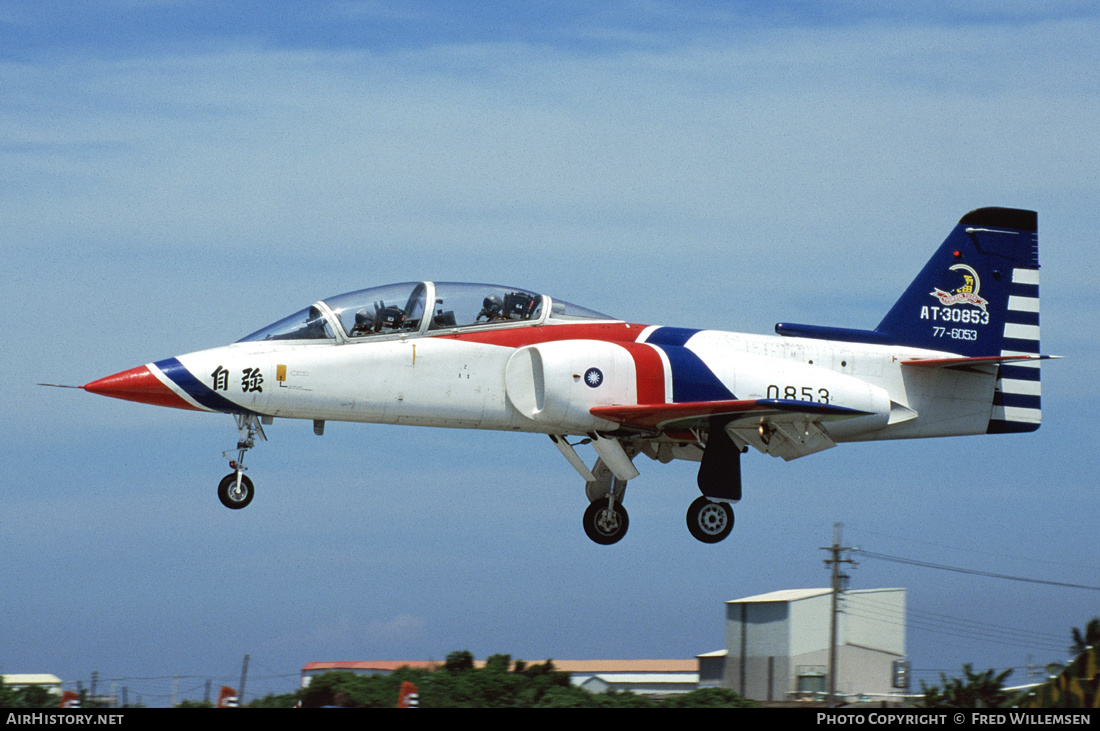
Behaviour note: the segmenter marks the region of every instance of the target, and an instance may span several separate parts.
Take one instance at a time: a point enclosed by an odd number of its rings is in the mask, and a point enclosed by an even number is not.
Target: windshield
[[[242,338],[239,342],[274,340],[304,340],[331,339],[335,337],[321,310],[315,306],[311,306]]]

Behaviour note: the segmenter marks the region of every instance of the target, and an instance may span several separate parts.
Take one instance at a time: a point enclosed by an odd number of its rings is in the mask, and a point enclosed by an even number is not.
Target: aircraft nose
[[[114,374],[91,382],[83,386],[84,391],[96,394],[124,400],[168,407],[194,409],[156,376],[148,366],[144,365]]]

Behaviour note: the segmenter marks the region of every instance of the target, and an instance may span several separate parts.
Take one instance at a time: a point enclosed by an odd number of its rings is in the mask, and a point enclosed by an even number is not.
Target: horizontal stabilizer
[[[916,359],[901,361],[902,365],[908,366],[930,368],[946,368],[964,370],[986,365],[993,366],[1009,363],[1032,362],[1049,359],[1060,358],[1060,356],[1025,354],[1012,355],[971,357],[959,357]]]
[[[683,427],[691,426],[690,422],[703,421],[715,416],[745,417],[762,417],[770,414],[774,415],[785,414],[809,416],[811,421],[829,421],[867,415],[869,412],[823,403],[785,399],[747,399],[737,400],[594,407],[590,411],[594,416],[635,428],[662,429],[672,425]]]

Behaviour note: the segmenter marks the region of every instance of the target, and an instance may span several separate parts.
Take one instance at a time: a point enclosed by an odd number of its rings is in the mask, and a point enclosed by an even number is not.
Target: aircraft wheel
[[[703,543],[716,543],[721,541],[729,535],[734,525],[734,512],[728,503],[712,501],[702,495],[689,506],[687,513],[687,526],[692,536]]]
[[[609,500],[605,497],[591,503],[585,512],[583,520],[585,532],[592,541],[602,545],[609,545],[618,542],[627,532],[629,521],[628,515],[625,509],[620,503],[616,502],[613,509],[609,507]]]
[[[240,490],[237,489],[237,478],[236,473],[231,473],[222,479],[218,487],[218,498],[225,507],[236,510],[241,509],[249,505],[253,498],[255,493],[252,481],[245,475],[241,475]]]

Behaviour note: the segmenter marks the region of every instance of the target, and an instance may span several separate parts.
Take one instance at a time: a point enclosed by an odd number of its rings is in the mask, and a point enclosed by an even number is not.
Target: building
[[[357,675],[388,675],[403,667],[415,669],[433,670],[443,667],[444,663],[435,661],[336,661],[334,662],[310,662],[303,666],[300,679],[300,687],[308,687],[313,677],[328,672],[350,672]],[[476,665],[484,666],[483,662]]]
[[[0,677],[5,687],[15,690],[34,685],[39,686],[51,692],[60,696],[62,689],[62,680],[53,674],[2,674]]]
[[[643,659],[636,660],[553,660],[555,668],[570,673],[572,684],[595,694],[611,691],[627,691],[651,697],[663,697],[691,692],[699,686],[698,660],[665,660]]]
[[[553,666],[557,670],[570,673],[572,684],[594,693],[602,693],[611,690],[632,692],[653,697],[675,695],[697,689],[699,676],[697,660],[563,660],[553,659]],[[306,688],[314,676],[326,672],[341,671],[364,675],[390,674],[402,667],[432,670],[441,668],[444,663],[432,661],[349,661],[345,662],[311,662],[302,667],[301,686]],[[484,661],[477,661],[474,667],[484,667]]]
[[[804,589],[779,591],[726,602],[726,649],[698,656],[701,686],[725,686],[751,700],[776,701],[802,697],[818,697],[828,690],[828,678],[832,589]],[[882,700],[898,696],[901,691],[894,683],[905,674],[905,589],[850,590],[841,594],[837,624],[837,693],[845,697]]]

